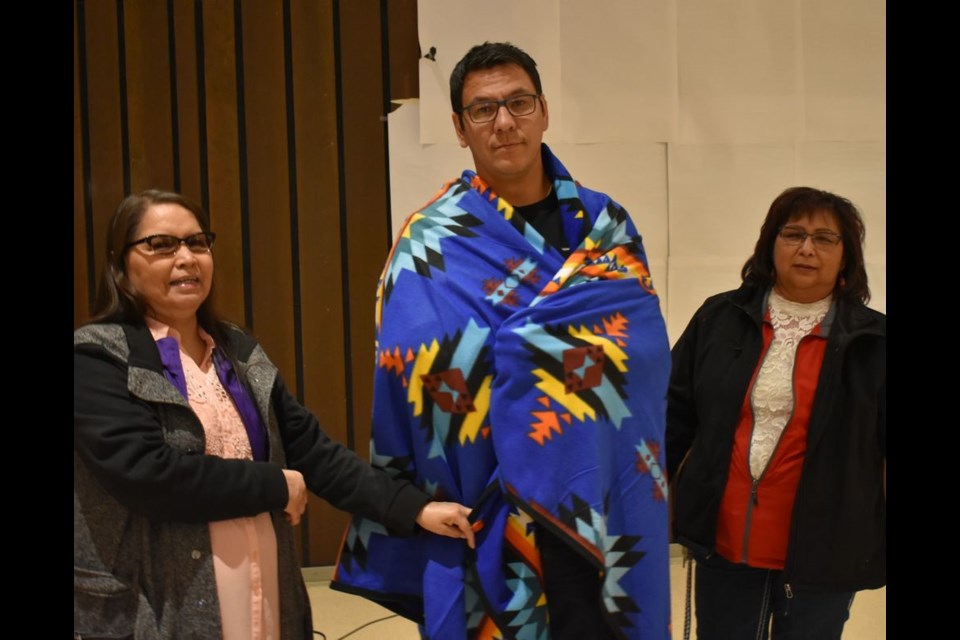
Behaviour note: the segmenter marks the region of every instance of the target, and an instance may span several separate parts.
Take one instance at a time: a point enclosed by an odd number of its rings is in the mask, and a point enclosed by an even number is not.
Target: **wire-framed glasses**
[[[778,234],[785,244],[793,246],[801,245],[806,241],[807,237],[811,238],[814,246],[819,249],[832,249],[840,243],[842,238],[840,234],[831,231],[823,230],[818,230],[812,233],[809,233],[801,227],[795,226],[783,226]]]
[[[125,250],[140,244],[144,244],[148,253],[160,255],[171,255],[177,252],[181,244],[185,244],[192,253],[205,253],[211,250],[216,236],[214,232],[207,231],[194,234],[181,238],[166,234],[159,234],[151,235],[129,243],[125,246]]]
[[[519,94],[500,100],[490,100],[475,102],[464,107],[461,112],[465,112],[474,124],[482,124],[495,120],[499,111],[500,107],[506,107],[509,113],[516,117],[528,115],[535,112],[539,94]]]

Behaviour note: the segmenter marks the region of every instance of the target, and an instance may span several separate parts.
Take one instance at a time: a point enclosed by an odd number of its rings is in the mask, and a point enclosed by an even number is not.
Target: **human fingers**
[[[288,501],[284,511],[286,512],[288,520],[292,525],[298,524],[306,508],[307,500],[307,490],[303,476],[300,472],[284,468],[283,473],[287,483],[288,493]]]
[[[457,526],[461,531],[468,545],[471,549],[475,549],[475,530],[473,525],[468,518],[472,510],[469,509],[461,505],[456,505],[459,506],[461,511],[460,516],[457,520]]]
[[[470,548],[475,548],[475,535],[468,518],[471,510],[464,506],[457,503],[441,502],[427,503],[416,521],[425,529],[437,534],[457,538],[465,539]]]

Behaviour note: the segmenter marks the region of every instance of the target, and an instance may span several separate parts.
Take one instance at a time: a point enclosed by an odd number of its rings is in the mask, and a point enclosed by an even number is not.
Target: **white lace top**
[[[751,405],[754,417],[754,426],[750,448],[750,469],[754,480],[761,476],[771,458],[782,433],[792,414],[794,405],[793,382],[794,365],[798,346],[801,339],[809,334],[826,316],[832,301],[832,295],[813,303],[800,303],[787,300],[774,290],[769,294],[768,307],[774,334],[771,344],[761,366],[751,393]]]

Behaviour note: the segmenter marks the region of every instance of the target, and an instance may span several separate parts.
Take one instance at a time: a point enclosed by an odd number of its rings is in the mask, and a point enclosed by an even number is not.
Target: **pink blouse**
[[[211,522],[209,526],[224,640],[280,640],[280,611],[276,538],[270,514],[264,512],[254,516]],[[250,443],[240,416],[231,398],[220,382],[211,357],[215,346],[213,338],[200,328],[200,335],[207,345],[207,350],[199,366],[181,348],[180,353],[188,394],[188,402],[202,423],[205,435],[205,454],[231,459],[253,459]],[[146,319],[154,340],[172,336],[180,344],[180,335],[176,330],[151,318]]]

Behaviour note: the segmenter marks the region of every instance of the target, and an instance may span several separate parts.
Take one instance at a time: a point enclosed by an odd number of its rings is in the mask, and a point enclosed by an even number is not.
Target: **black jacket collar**
[[[850,337],[861,334],[871,334],[885,338],[885,315],[869,308],[857,301],[841,297],[835,300],[836,313],[832,323],[831,333],[836,332],[840,335]],[[730,302],[744,311],[759,325],[763,320],[768,289],[751,282],[745,282],[738,289],[728,292],[725,296]]]

